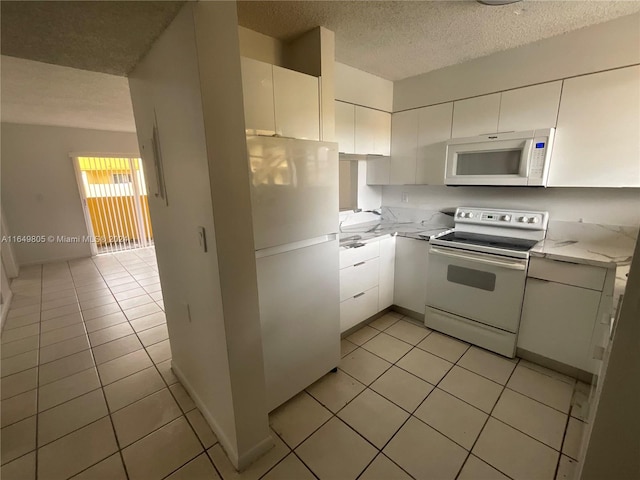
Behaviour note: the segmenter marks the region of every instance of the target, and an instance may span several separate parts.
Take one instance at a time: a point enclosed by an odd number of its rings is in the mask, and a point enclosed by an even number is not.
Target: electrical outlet
[[[404,203],[408,203],[409,201],[409,197],[407,192],[402,192],[401,195],[401,202]]]

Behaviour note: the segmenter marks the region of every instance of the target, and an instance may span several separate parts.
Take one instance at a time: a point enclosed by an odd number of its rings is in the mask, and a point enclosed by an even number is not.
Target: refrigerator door
[[[277,137],[249,136],[247,142],[249,156],[255,249],[259,250],[338,232],[338,147],[336,143],[310,141]]]
[[[338,366],[340,359],[339,290],[338,241],[334,235],[331,239],[300,248],[286,250],[265,256],[262,252],[257,252],[256,259],[259,299],[263,344],[263,351],[268,411],[274,409]]]

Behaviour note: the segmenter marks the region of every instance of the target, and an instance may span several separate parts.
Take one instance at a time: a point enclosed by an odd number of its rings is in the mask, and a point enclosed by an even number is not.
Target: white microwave
[[[555,129],[551,128],[519,132],[488,134],[482,136],[453,139],[446,142],[446,155],[445,184],[455,186],[465,185],[516,186],[546,186]]]

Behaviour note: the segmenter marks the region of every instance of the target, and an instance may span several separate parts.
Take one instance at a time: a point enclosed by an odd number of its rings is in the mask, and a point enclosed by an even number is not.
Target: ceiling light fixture
[[[499,6],[511,4],[516,3],[521,1],[523,0],[475,0],[479,3],[489,6]]]

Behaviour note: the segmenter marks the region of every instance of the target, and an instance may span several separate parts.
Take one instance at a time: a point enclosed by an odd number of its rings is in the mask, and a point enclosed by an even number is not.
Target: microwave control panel
[[[529,173],[528,177],[531,179],[539,179],[543,178],[549,141],[549,137],[544,137],[540,138],[534,138],[533,143]]]

